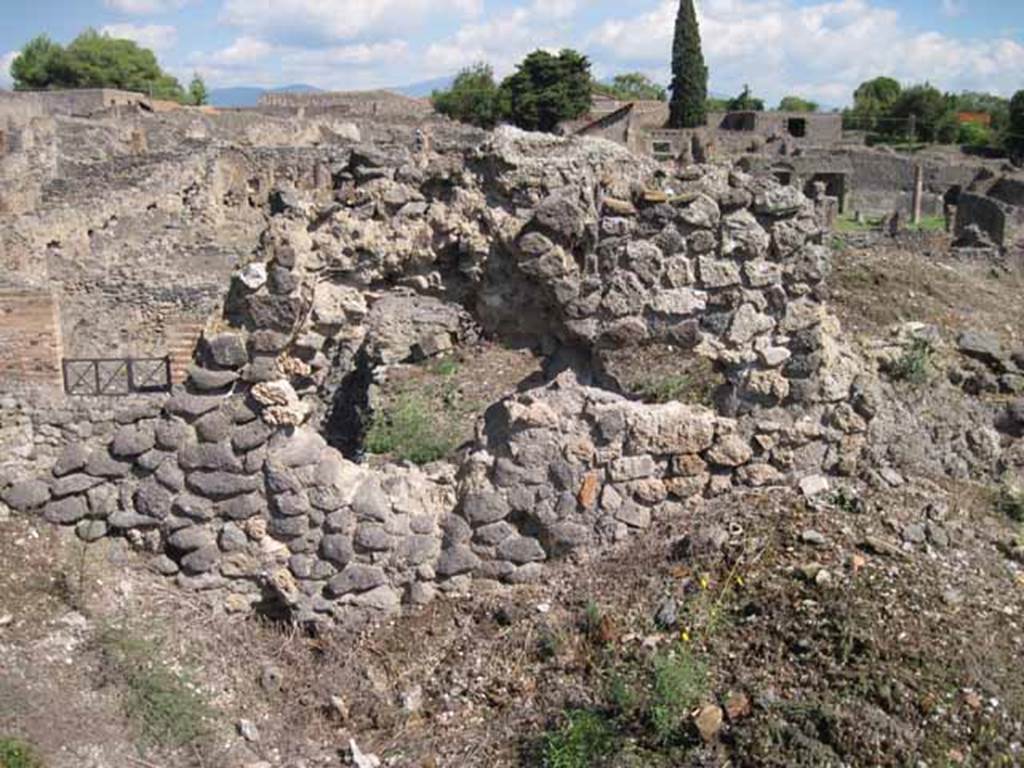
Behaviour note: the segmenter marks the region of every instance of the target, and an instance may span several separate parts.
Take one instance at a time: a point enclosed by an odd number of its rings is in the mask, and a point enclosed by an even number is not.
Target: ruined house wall
[[[906,215],[912,214],[916,168],[920,163],[924,170],[924,193],[922,209],[924,216],[942,216],[945,195],[955,186],[966,190],[983,166],[977,164],[930,161],[883,151],[862,150],[847,152],[852,169],[850,210],[856,210],[870,216],[882,216],[898,211]]]
[[[331,189],[331,148],[306,147],[233,149],[226,145],[232,133],[260,127],[266,118],[249,120],[182,141],[190,122],[180,115],[120,120],[40,119],[27,126],[15,151],[0,159],[13,186],[0,189],[0,201],[17,202],[20,215],[0,222],[0,287],[52,290],[60,305],[61,357],[124,356],[161,356],[174,353],[182,328],[199,328],[219,312],[224,287],[233,269],[257,247],[269,192],[275,185],[286,184],[301,190]],[[0,378],[0,391],[14,384]]]
[[[71,90],[0,92],[0,122],[5,118],[25,119],[28,117],[66,115],[88,116],[114,107],[139,104],[148,101],[144,94],[114,89],[75,89]]]
[[[418,165],[408,157],[358,149],[338,177],[340,204],[321,209],[310,196],[278,200],[257,254],[232,282],[221,329],[212,329],[200,347],[186,386],[161,405],[118,413],[111,441],[70,445],[46,476],[4,484],[3,502],[74,528],[84,540],[119,534],[154,552],[154,567],[189,588],[229,587],[232,610],[246,610],[271,594],[290,606],[296,620],[387,613],[482,577],[517,583],[542,578],[547,560],[599,550],[667,515],[679,514],[687,500],[742,485],[776,485],[824,468],[850,472],[856,464],[869,414],[854,395],[857,370],[834,340],[835,326],[822,302],[827,260],[814,210],[798,191],[717,168],[695,168],[673,181],[675,195],[650,187],[653,167],[605,142],[568,142],[503,130],[488,147]],[[594,352],[658,340],[713,358],[725,371],[739,402],[767,416],[724,417],[698,405],[645,406],[608,391],[581,385],[572,372],[490,408],[475,445],[461,466],[367,468],[348,461],[305,423],[335,369],[347,365],[353,349],[371,356],[381,341],[372,320],[384,286],[399,281],[475,305],[480,322],[513,329],[518,319],[541,323],[562,346]],[[422,344],[414,326],[404,345]],[[800,419],[786,411],[786,403],[800,404]]]

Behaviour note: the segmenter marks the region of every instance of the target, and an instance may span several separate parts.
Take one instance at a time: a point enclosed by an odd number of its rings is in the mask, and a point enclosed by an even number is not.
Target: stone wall
[[[112,440],[68,445],[46,476],[1,483],[4,504],[75,528],[84,540],[119,534],[154,553],[153,566],[189,589],[227,587],[229,609],[248,610],[272,596],[302,622],[330,615],[349,621],[430,600],[437,590],[458,589],[473,577],[519,582],[540,578],[544,562],[576,552],[597,552],[662,515],[677,514],[690,498],[725,492],[735,484],[760,486],[793,482],[809,473],[854,471],[872,412],[860,369],[835,339],[836,326],[823,304],[828,258],[816,209],[798,191],[720,167],[693,167],[660,187],[652,166],[608,142],[567,141],[502,129],[488,143],[426,158],[358,146],[334,177],[331,203],[283,186],[268,196],[269,221],[254,256],[235,273],[221,322],[208,330],[186,382],[165,404],[157,400],[115,413]],[[317,432],[325,402],[336,402],[350,374],[359,382],[371,368],[447,348],[463,334],[464,306],[493,334],[532,337],[541,349],[575,351],[592,362],[488,409],[475,444],[459,463],[372,468],[349,461]],[[713,360],[729,382],[720,414],[692,404],[650,406],[584,382],[602,380],[603,352],[654,342]]]

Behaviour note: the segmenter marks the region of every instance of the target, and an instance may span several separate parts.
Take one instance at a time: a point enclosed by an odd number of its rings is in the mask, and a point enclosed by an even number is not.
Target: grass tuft
[[[672,649],[657,656],[654,661],[654,680],[651,707],[651,720],[656,740],[664,745],[678,741],[683,734],[689,713],[707,696],[708,676],[706,665],[701,661],[683,644],[677,643]]]
[[[44,764],[31,746],[18,739],[10,737],[0,737],[0,768],[43,768]]]
[[[892,364],[889,369],[890,376],[896,381],[903,381],[915,386],[919,386],[928,382],[933,368],[932,361],[934,349],[928,340],[921,338],[914,338],[901,357]]]
[[[614,728],[602,714],[586,710],[570,710],[566,716],[566,722],[557,730],[547,735],[544,742],[543,759],[543,768],[595,768],[600,765],[617,751],[617,740]]]
[[[424,397],[415,393],[405,393],[374,418],[365,438],[366,449],[371,453],[390,455],[398,459],[420,464],[426,464],[443,458],[455,449],[457,440],[455,431],[443,412],[439,414]]]
[[[174,749],[198,744],[211,734],[216,714],[202,693],[183,673],[173,670],[160,660],[158,643],[141,638],[123,628],[108,627],[100,634],[99,644],[111,675],[125,686],[124,708],[129,718],[138,727],[142,743],[151,746]]]

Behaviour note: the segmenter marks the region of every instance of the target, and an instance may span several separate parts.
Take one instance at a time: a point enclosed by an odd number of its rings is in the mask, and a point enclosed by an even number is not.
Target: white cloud
[[[13,62],[20,52],[18,51],[11,51],[0,56],[0,88],[11,88],[13,84],[13,80],[10,73],[10,68]]]
[[[413,64],[408,42],[401,39],[319,48],[306,48],[272,44],[257,38],[242,36],[227,47],[209,54],[193,54],[188,60],[210,82],[219,85],[273,85],[301,83],[327,88],[347,89],[368,88],[396,84],[387,72],[409,70]]]
[[[130,23],[116,23],[101,27],[100,31],[113,37],[133,40],[141,46],[157,52],[163,52],[174,48],[177,42],[177,31],[175,27],[168,25],[138,25]]]
[[[485,61],[493,66],[499,76],[507,74],[524,55],[539,48],[558,49],[567,45],[567,37],[571,31],[568,25],[580,4],[577,0],[534,0],[530,4],[490,16],[485,20],[464,25],[452,36],[428,46],[424,59],[425,70],[430,76],[450,74],[473,63]]]
[[[1018,85],[1019,73],[1024,66],[1024,45],[1012,39],[959,40],[934,32],[920,32],[907,27],[897,11],[872,5],[868,0],[836,0],[803,7],[793,0],[707,0],[700,8],[702,38],[713,90],[734,92],[747,82],[755,92],[773,102],[790,91],[834,105],[848,103],[855,87],[864,80],[884,73],[906,82],[929,81],[946,90],[975,89],[1011,93]],[[663,81],[667,81],[676,2],[664,0],[653,11],[633,18],[608,20],[593,30],[588,42],[622,65],[649,67]]]
[[[482,12],[484,0],[226,0],[221,17],[223,21],[252,35],[276,42],[291,44],[330,45],[342,40],[355,40],[365,36],[392,35],[397,29],[417,29],[430,17],[442,18],[476,16]]]
[[[104,0],[104,5],[113,10],[128,14],[139,15],[148,15],[172,12],[183,7],[190,0]]]
[[[268,43],[256,38],[243,36],[235,40],[231,45],[212,54],[205,58],[210,64],[220,66],[247,66],[257,64],[266,59],[274,53],[274,47]]]

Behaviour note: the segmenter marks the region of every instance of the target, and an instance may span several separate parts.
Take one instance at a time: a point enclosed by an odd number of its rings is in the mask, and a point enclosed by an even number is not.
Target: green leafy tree
[[[209,100],[209,95],[208,90],[203,79],[196,73],[193,77],[190,83],[188,93],[190,103],[196,106],[201,106],[207,104]]]
[[[184,101],[185,94],[177,80],[161,69],[153,52],[139,46],[134,41],[114,38],[87,28],[66,49],[43,36],[37,37],[28,44],[14,61],[11,70],[16,89],[93,88],[117,88],[145,93],[157,98]]]
[[[956,142],[960,144],[977,147],[983,147],[987,146],[991,143],[992,133],[989,128],[981,124],[969,122],[959,125]]]
[[[755,111],[759,112],[765,110],[765,105],[763,100],[752,96],[749,86],[745,85],[743,91],[736,97],[728,102],[728,111]]]
[[[583,54],[565,48],[557,56],[542,50],[531,53],[519,64],[516,72],[504,80],[499,90],[502,109],[517,126],[528,130],[553,131],[561,122],[578,118],[589,110],[592,98],[591,85],[592,80],[589,61]]]
[[[852,109],[845,113],[847,127],[854,129],[871,130],[877,128],[888,115],[890,110],[902,92],[902,87],[899,82],[892,78],[882,76],[862,83],[854,92],[854,104]]]
[[[912,125],[917,139],[927,142],[951,143],[956,139],[958,128],[952,100],[928,83],[903,90],[889,110],[888,115],[891,121],[886,125],[886,132],[895,135],[906,134]]]
[[[681,0],[675,24],[672,61],[672,78],[669,127],[678,129],[699,127],[706,123],[708,70],[702,53],[700,33],[693,0]]]
[[[778,111],[789,112],[804,112],[813,113],[819,111],[819,105],[815,102],[807,100],[797,96],[786,96],[779,102]]]
[[[612,98],[624,101],[650,100],[663,101],[667,100],[667,93],[664,87],[654,82],[645,74],[638,72],[632,72],[616,75],[610,84],[594,82],[593,87],[594,92]]]
[[[1007,148],[1014,157],[1018,159],[1024,157],[1024,89],[1015,93],[1009,104],[1009,119],[1008,134],[1006,143]]]
[[[460,71],[449,90],[434,91],[431,98],[438,112],[456,120],[486,128],[493,128],[502,117],[502,107],[499,89],[494,79],[492,66],[484,63],[479,63]]]
[[[63,47],[52,41],[45,35],[39,35],[26,44],[11,64],[10,71],[16,90],[25,90],[44,89],[54,87],[69,87],[71,76]]]

